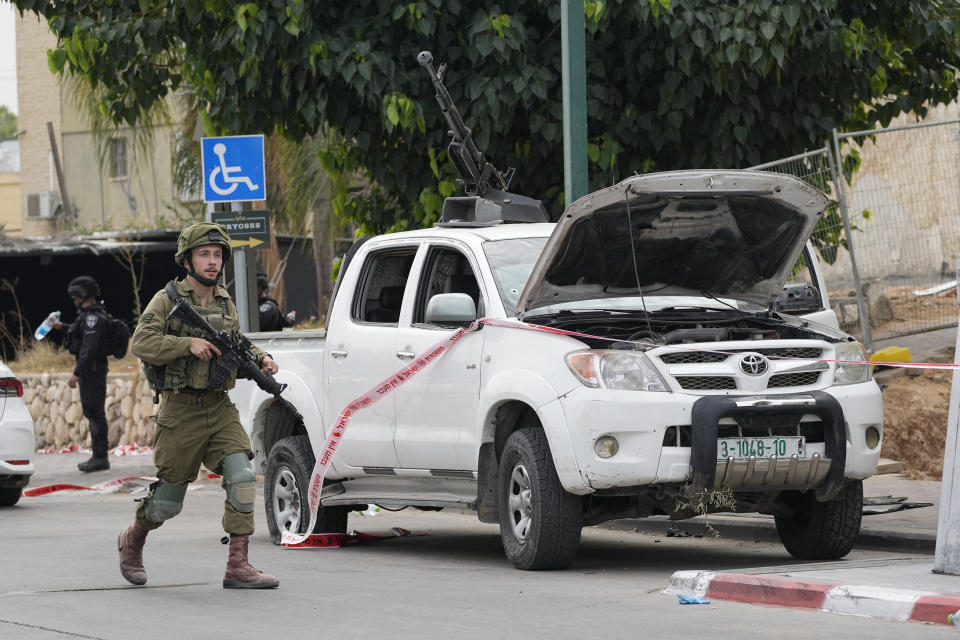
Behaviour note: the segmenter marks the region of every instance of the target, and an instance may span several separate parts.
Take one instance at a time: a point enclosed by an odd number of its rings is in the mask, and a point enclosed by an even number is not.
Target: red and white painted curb
[[[837,613],[898,620],[906,620],[949,625],[948,616],[960,610],[960,593],[950,594],[872,586],[853,585],[814,581],[804,581],[778,576],[702,571],[678,571],[671,576],[670,585],[664,593],[762,605],[822,610]]]

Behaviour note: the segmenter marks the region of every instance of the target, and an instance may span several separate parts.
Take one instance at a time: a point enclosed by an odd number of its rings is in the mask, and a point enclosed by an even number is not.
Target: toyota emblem
[[[742,357],[740,361],[740,367],[743,372],[751,376],[759,376],[763,374],[767,371],[768,367],[767,361],[765,357],[759,354],[751,353]]]

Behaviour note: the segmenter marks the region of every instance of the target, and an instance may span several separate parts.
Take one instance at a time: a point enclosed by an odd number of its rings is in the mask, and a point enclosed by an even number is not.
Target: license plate
[[[758,459],[765,459],[775,456],[781,459],[790,457],[795,454],[800,458],[804,458],[804,436],[792,436],[790,437],[761,437],[721,438],[717,439],[717,460],[725,460],[731,457],[737,460],[744,460],[754,456]]]

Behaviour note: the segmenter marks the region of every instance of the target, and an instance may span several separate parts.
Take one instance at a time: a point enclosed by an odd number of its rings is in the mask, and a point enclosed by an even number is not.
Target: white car
[[[35,448],[34,423],[23,399],[23,387],[21,382],[4,363],[0,361],[0,507],[13,505],[17,503],[34,470],[34,452]]]

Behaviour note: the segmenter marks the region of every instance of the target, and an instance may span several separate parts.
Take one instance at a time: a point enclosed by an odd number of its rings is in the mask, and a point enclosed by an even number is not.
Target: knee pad
[[[222,464],[223,485],[226,491],[228,501],[238,513],[253,513],[256,494],[256,476],[245,453],[235,453],[225,458]]]
[[[157,523],[161,523],[175,516],[181,511],[185,494],[187,490],[187,485],[174,485],[161,480],[153,489],[151,495],[146,498],[145,515],[148,520]]]

